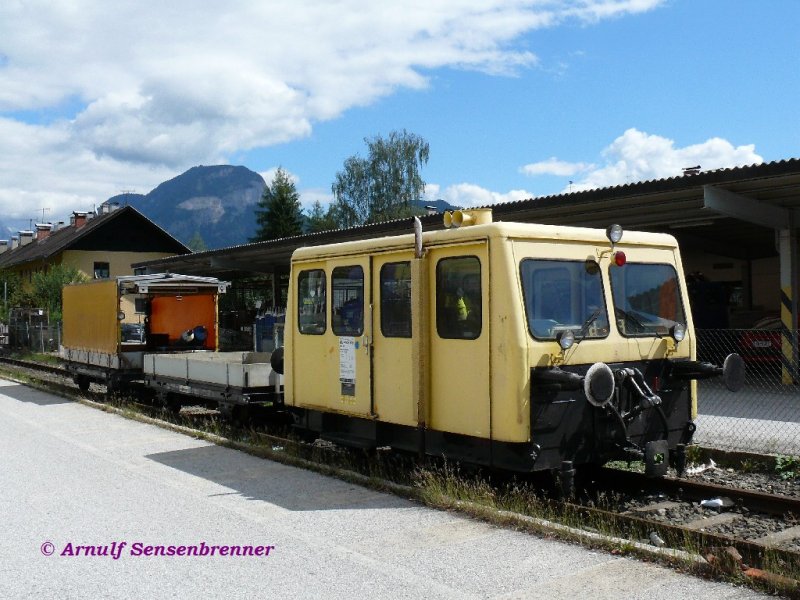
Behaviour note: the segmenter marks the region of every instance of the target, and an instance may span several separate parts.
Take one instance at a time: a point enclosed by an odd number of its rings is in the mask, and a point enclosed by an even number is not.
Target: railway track
[[[679,536],[698,549],[711,549],[711,555],[723,549],[728,560],[736,556],[736,566],[744,568],[754,565],[761,566],[775,560],[789,566],[793,573],[800,567],[800,497],[766,493],[759,491],[682,478],[667,477],[660,479],[649,479],[640,473],[604,468],[599,475],[603,483],[598,489],[623,496],[621,500],[608,503],[614,507],[610,512],[624,516],[639,524],[642,529],[651,528],[649,538],[654,542]]]
[[[638,473],[613,469],[601,469],[594,478],[589,501],[568,502],[547,498],[537,504],[546,507],[549,517],[572,523],[604,523],[603,528],[625,538],[667,548],[692,549],[711,563],[729,573],[755,568],[778,570],[793,577],[800,575],[800,498],[779,495],[680,478],[649,479]],[[365,478],[375,478],[375,469],[363,451],[350,451],[326,442],[309,443],[286,434],[286,428],[279,431],[250,429],[235,436],[263,449],[270,458],[290,457],[304,461],[344,467],[349,470],[362,471]],[[101,385],[87,392],[79,392],[64,368],[2,357],[0,364],[33,377],[38,373],[42,375],[48,390],[68,396],[106,403],[108,399]],[[163,408],[135,399],[127,402],[148,417],[175,424],[176,415],[166,415]],[[184,411],[180,413],[181,426],[189,428],[217,415],[216,411]],[[420,465],[405,455],[392,463],[406,468]],[[409,476],[386,482],[385,489],[409,484]],[[700,507],[699,501],[719,499],[720,506]],[[795,589],[796,581],[785,579],[782,587]],[[387,463],[394,460],[382,455],[379,459]],[[405,487],[407,495],[415,496],[413,489]],[[751,525],[756,521],[762,524],[761,528]]]
[[[800,497],[765,493],[760,491],[732,487],[684,478],[666,477],[659,479],[650,479],[636,472],[605,468],[602,472],[606,480],[612,482],[613,489],[643,490],[647,492],[656,493],[679,497],[683,500],[695,503],[714,498],[728,498],[738,507],[750,512],[759,512],[781,517],[788,515],[795,515],[800,519]],[[731,508],[728,506],[712,507],[708,508]]]
[[[2,364],[27,369],[34,371],[49,373],[66,377],[68,376],[66,369],[57,365],[49,365],[42,363],[17,359],[9,357],[0,357],[0,364]]]

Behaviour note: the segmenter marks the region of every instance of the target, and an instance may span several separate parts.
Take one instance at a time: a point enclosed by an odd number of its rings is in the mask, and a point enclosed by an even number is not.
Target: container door
[[[430,420],[427,428],[482,438],[490,438],[489,322],[489,279],[487,243],[478,243],[433,249],[430,253],[429,285],[432,295],[431,351],[430,355],[431,373]]]

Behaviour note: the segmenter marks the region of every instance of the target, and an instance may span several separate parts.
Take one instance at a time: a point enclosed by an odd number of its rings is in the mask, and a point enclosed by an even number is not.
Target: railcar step
[[[343,446],[365,449],[373,449],[377,447],[376,441],[372,439],[361,437],[345,432],[325,432],[320,434],[321,439]]]

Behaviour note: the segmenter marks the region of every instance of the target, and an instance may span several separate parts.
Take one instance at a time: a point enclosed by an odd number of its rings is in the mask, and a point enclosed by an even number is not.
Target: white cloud
[[[262,177],[267,185],[271,184],[275,177],[279,168],[288,176],[289,180],[297,186],[300,182],[300,177],[285,168],[281,166],[275,166],[259,173]]]
[[[532,176],[544,175],[567,176],[572,176],[580,172],[585,171],[594,167],[594,165],[585,163],[572,163],[560,160],[554,157],[547,159],[548,160],[527,164],[520,168],[521,173]]]
[[[224,162],[237,152],[309,136],[315,122],[335,118],[352,107],[366,105],[401,88],[418,89],[428,86],[427,72],[445,66],[510,76],[537,63],[536,55],[513,44],[526,32],[570,21],[582,23],[649,10],[663,0],[453,0],[388,3],[363,0],[317,0],[234,3],[181,0],[171,2],[68,0],[34,0],[0,3],[0,118],[0,155],[17,157],[14,164],[0,164],[0,213],[17,212],[22,201],[56,201],[66,212],[118,192],[117,186],[147,188],[189,166]],[[33,124],[33,114],[46,115],[41,123]],[[58,121],[51,115],[73,111]]]
[[[715,137],[701,143],[676,149],[674,141],[657,135],[648,134],[631,127],[602,151],[603,164],[566,162],[554,157],[538,162],[525,165],[519,169],[521,173],[532,176],[551,176],[570,177],[581,174],[581,178],[564,187],[563,193],[574,192],[648,180],[681,176],[683,168],[700,165],[703,171],[763,163],[762,157],[755,153],[755,145],[735,146],[726,140]],[[437,184],[427,184],[425,197],[429,200],[443,199],[454,205],[467,207],[482,206],[533,198],[535,194],[523,189],[503,193],[492,191],[472,183],[460,183],[443,188]]]
[[[735,146],[728,141],[717,137],[709,139],[704,142],[677,149],[673,140],[639,131],[631,127],[609,145],[602,154],[606,164],[593,170],[572,185],[572,191],[578,191],[662,178],[667,178],[682,175],[682,168],[700,165],[703,170],[709,170],[763,163],[763,158],[755,152],[755,144]]]
[[[0,118],[0,148],[5,156],[18,158],[13,162],[6,160],[0,161],[0,214],[12,218],[28,218],[44,209],[48,209],[47,218],[61,220],[72,210],[86,210],[123,190],[134,190],[139,193],[147,193],[159,183],[175,176],[174,171],[163,167],[127,164],[100,156],[84,148],[74,146],[66,129],[60,126],[40,127]]]
[[[317,188],[306,188],[304,189],[299,189],[300,199],[301,205],[304,211],[309,212],[315,202],[319,202],[324,207],[330,206],[334,199],[330,190],[325,190]]]
[[[726,140],[717,137],[681,148],[676,148],[674,141],[664,137],[646,133],[631,127],[602,151],[603,164],[565,162],[554,157],[547,160],[522,166],[519,170],[528,175],[553,175],[565,177],[583,173],[580,179],[565,187],[564,192],[570,191],[574,192],[648,180],[681,176],[684,168],[700,165],[702,170],[709,170],[763,163],[763,158],[756,153],[754,144],[735,146]]]
[[[493,205],[498,203],[511,202],[531,198],[533,194],[525,190],[513,190],[503,193],[491,191],[475,184],[467,183],[454,184],[443,189],[437,184],[426,184],[425,198],[430,201],[441,199],[453,205],[467,208],[472,207]]]

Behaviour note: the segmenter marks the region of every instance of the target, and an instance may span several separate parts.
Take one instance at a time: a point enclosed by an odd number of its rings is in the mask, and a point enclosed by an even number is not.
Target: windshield
[[[526,313],[530,332],[537,339],[554,340],[560,331],[571,330],[577,339],[607,337],[609,328],[599,265],[593,261],[572,261],[523,259],[520,266],[522,284]]]
[[[627,263],[624,267],[611,266],[609,270],[612,291],[615,308],[615,317],[620,333],[625,336],[659,336],[668,334],[671,327],[677,323],[687,325],[682,304],[676,271],[672,265],[660,264]]]

